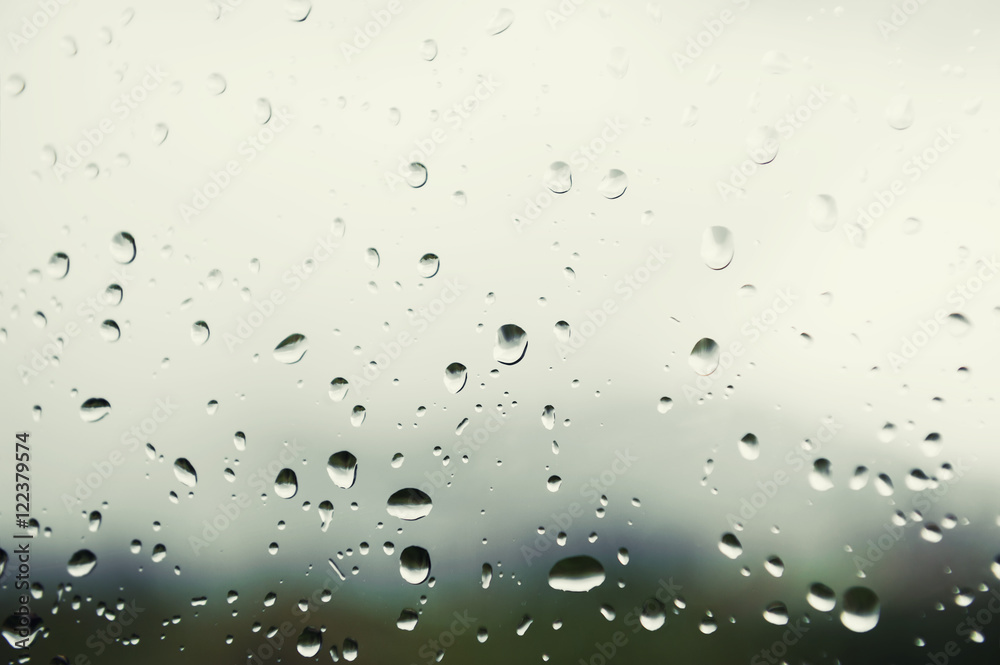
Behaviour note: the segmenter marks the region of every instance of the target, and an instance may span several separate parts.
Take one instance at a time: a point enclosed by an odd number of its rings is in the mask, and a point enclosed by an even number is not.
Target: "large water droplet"
[[[827,491],[833,488],[834,486],[831,476],[832,475],[831,462],[823,457],[815,461],[811,472],[808,479],[811,487],[817,491]]]
[[[72,555],[68,562],[67,567],[69,574],[74,577],[84,577],[94,570],[97,564],[97,558],[95,554],[89,550],[85,549],[81,549]]]
[[[197,321],[192,325],[190,333],[192,341],[197,345],[204,345],[210,339],[210,330],[208,324],[204,321]]]
[[[349,382],[345,379],[341,377],[337,377],[331,381],[329,392],[330,398],[335,402],[340,402],[346,397],[349,387]]]
[[[330,456],[327,469],[329,476],[338,487],[345,489],[349,489],[354,485],[357,475],[357,458],[351,453],[347,451],[341,451]]]
[[[666,621],[666,609],[663,603],[653,597],[644,602],[639,619],[641,626],[650,631],[655,631],[662,627]]]
[[[274,489],[277,496],[284,499],[289,499],[295,496],[298,490],[297,476],[293,470],[289,468],[283,468],[277,475],[274,482]]]
[[[396,623],[398,629],[405,631],[413,631],[417,625],[419,617],[418,613],[412,609],[406,608],[401,611]]]
[[[560,194],[568,192],[572,186],[572,173],[569,165],[562,161],[555,161],[547,169],[543,178],[544,185],[553,193]]]
[[[426,167],[422,163],[414,162],[408,165],[404,178],[408,185],[413,188],[420,188],[427,182],[428,174]]]
[[[80,416],[86,422],[92,423],[97,422],[112,412],[110,402],[102,398],[91,398],[84,401],[80,408]]]
[[[320,650],[322,646],[322,634],[320,630],[310,626],[306,626],[298,637],[296,645],[297,651],[303,656],[307,658],[314,657]]]
[[[129,264],[136,258],[136,245],[133,236],[127,232],[122,231],[114,235],[111,242],[110,249],[113,259],[117,262],[123,264]]]
[[[389,498],[387,504],[387,512],[393,516],[406,521],[412,521],[420,519],[428,515],[433,507],[431,497],[421,490],[414,488],[404,488],[393,493]]]
[[[789,618],[787,608],[784,603],[779,602],[775,602],[768,605],[763,612],[764,619],[770,623],[776,625],[787,625]]]
[[[815,609],[822,612],[829,612],[836,606],[836,594],[831,588],[821,583],[813,583],[810,587],[807,597],[807,602]]]
[[[731,533],[725,533],[722,537],[718,545],[720,551],[726,556],[731,559],[735,559],[742,555],[743,551],[742,545],[736,536]]]
[[[191,463],[185,458],[177,458],[174,463],[174,473],[176,478],[182,483],[188,487],[195,487],[197,483],[197,474],[195,469]]]
[[[276,346],[273,352],[273,357],[278,361],[287,364],[292,364],[296,363],[302,359],[308,349],[308,339],[303,335],[298,333],[294,333],[283,340]]]
[[[605,579],[605,572],[603,566],[595,558],[585,555],[581,555],[561,559],[549,570],[548,581],[550,588],[562,591],[575,592],[586,592],[601,585]]]
[[[117,323],[113,320],[108,319],[102,322],[99,331],[101,336],[105,341],[114,342],[120,339],[121,333],[120,329]]]
[[[751,159],[758,164],[767,164],[774,160],[778,152],[779,144],[779,137],[777,131],[771,127],[767,126],[762,126],[753,130],[748,136],[746,140],[746,149]]]
[[[872,591],[865,587],[853,587],[844,592],[842,600],[842,611],[840,617],[842,624],[853,632],[863,633],[872,630],[878,623],[880,615],[880,602],[878,596]]]
[[[445,386],[450,393],[455,394],[459,392],[465,387],[467,379],[467,369],[462,363],[451,363],[445,368],[444,381]]]
[[[402,551],[400,557],[400,573],[403,579],[407,582],[414,585],[418,585],[422,583],[429,577],[431,565],[429,553],[423,548],[418,546],[409,546]]]
[[[516,364],[524,357],[528,343],[527,333],[521,328],[514,324],[505,324],[498,329],[493,355],[495,360],[503,364],[510,365]]]
[[[627,188],[628,184],[628,177],[624,172],[618,169],[612,169],[607,172],[598,185],[598,192],[607,199],[615,199],[623,195]]]
[[[706,229],[702,235],[701,252],[701,258],[708,267],[714,270],[720,270],[726,268],[731,262],[734,256],[735,249],[733,235],[725,226],[713,226]]]
[[[756,460],[759,456],[760,452],[758,439],[753,433],[748,433],[738,441],[738,448],[742,457],[747,460]]]
[[[68,255],[61,252],[55,252],[50,258],[47,265],[47,274],[55,279],[62,279],[68,274],[70,263]]]
[[[440,260],[438,256],[431,253],[429,253],[422,256],[418,263],[418,272],[421,277],[428,278],[434,277],[440,269]]]
[[[703,338],[694,345],[689,356],[689,364],[695,372],[703,376],[711,375],[718,368],[720,357],[720,350],[718,344],[713,340],[709,338]]]

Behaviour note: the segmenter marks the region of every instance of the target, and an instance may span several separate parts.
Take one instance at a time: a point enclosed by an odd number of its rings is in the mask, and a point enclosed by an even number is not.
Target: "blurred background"
[[[382,0],[344,5],[305,0],[146,3],[10,0],[0,10],[0,403],[6,443],[0,480],[0,604],[8,663],[334,662],[777,663],[995,663],[1000,651],[1000,464],[996,401],[1000,323],[997,138],[1000,7],[991,2],[604,2],[577,0],[462,5],[421,0]],[[30,432],[30,524],[17,526],[15,445],[17,432]],[[30,538],[30,629],[18,632],[17,534]]]

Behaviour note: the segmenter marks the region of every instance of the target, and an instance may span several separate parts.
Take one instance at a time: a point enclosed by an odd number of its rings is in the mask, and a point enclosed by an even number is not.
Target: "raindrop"
[[[808,478],[810,486],[817,491],[828,491],[834,487],[831,477],[831,462],[823,457],[815,461]]]
[[[80,414],[82,419],[86,422],[93,423],[101,420],[111,412],[111,406],[109,402],[102,398],[91,398],[84,401],[80,408]]]
[[[886,109],[885,114],[886,119],[890,127],[897,130],[903,130],[909,128],[913,123],[915,119],[915,112],[912,98],[906,95],[896,95],[890,101]]]
[[[623,195],[627,188],[628,184],[628,177],[623,171],[616,169],[610,169],[601,180],[598,186],[598,192],[607,199],[616,199]]]
[[[738,443],[738,448],[742,457],[747,460],[756,460],[759,456],[760,452],[758,439],[753,433],[748,433],[742,437]]]
[[[551,191],[556,194],[562,194],[568,192],[572,186],[572,173],[569,165],[562,161],[556,161],[549,165],[543,178],[544,185]]]
[[[380,257],[378,252],[375,248],[371,247],[365,251],[365,262],[369,268],[373,269],[377,269],[380,264]]]
[[[556,475],[553,475],[548,478],[547,483],[547,490],[554,493],[558,491],[563,479]]]
[[[112,257],[116,262],[122,264],[129,264],[136,258],[136,245],[133,236],[127,232],[123,232],[116,233],[112,238],[110,249]]]
[[[500,8],[489,20],[486,27],[486,33],[489,35],[499,35],[510,27],[514,20],[514,15],[513,11],[507,8]]]
[[[827,612],[832,611],[836,604],[836,594],[831,588],[821,583],[813,583],[810,587],[807,597],[807,602],[815,609],[822,612]]]
[[[287,17],[294,22],[301,22],[305,20],[311,12],[312,6],[310,0],[285,0],[284,7]]]
[[[758,164],[767,164],[774,160],[778,152],[779,144],[779,137],[777,131],[768,126],[762,126],[753,130],[748,136],[746,140],[746,149],[751,159]]]
[[[341,377],[337,377],[331,381],[329,392],[330,399],[336,402],[344,401],[343,400],[347,395],[349,384],[347,380]]]
[[[362,405],[357,405],[353,407],[350,419],[351,425],[355,427],[360,427],[363,423],[366,417],[366,410]]]
[[[570,339],[571,333],[570,325],[565,321],[560,320],[555,324],[553,332],[558,342],[565,343]]]
[[[283,340],[276,346],[273,352],[273,356],[276,360],[285,364],[293,364],[299,362],[308,350],[308,339],[303,335],[298,333],[294,333]]]
[[[429,253],[422,256],[418,263],[418,272],[422,278],[432,278],[438,273],[440,266],[440,261],[438,256],[434,254]]]
[[[311,626],[306,626],[298,637],[296,645],[297,650],[303,657],[310,658],[316,655],[320,650],[322,646],[322,635],[321,631]]]
[[[101,525],[102,521],[102,517],[100,512],[96,511],[92,511],[89,515],[88,520],[88,527],[89,531],[93,532],[97,532]]]
[[[838,217],[838,211],[836,201],[832,196],[825,194],[822,194],[811,197],[807,204],[807,216],[814,228],[822,232],[828,232],[835,228]]]
[[[274,489],[277,496],[284,499],[289,499],[295,496],[298,490],[297,478],[295,472],[289,468],[283,468],[277,475],[274,482]]]
[[[206,89],[210,95],[220,95],[226,90],[227,86],[225,79],[221,74],[213,73],[206,78]]]
[[[190,334],[193,342],[197,345],[204,345],[209,340],[210,332],[208,325],[205,321],[197,321],[192,326]]]
[[[493,355],[496,361],[506,365],[514,365],[524,357],[528,343],[527,334],[523,329],[514,324],[505,324],[498,329]]]
[[[673,402],[672,398],[666,396],[662,396],[659,400],[657,407],[658,412],[662,414],[667,412],[671,410],[673,406]]]
[[[714,270],[720,270],[726,268],[733,259],[735,250],[733,236],[727,227],[720,226],[712,226],[703,231],[701,247],[701,258],[708,267]]]
[[[868,588],[862,587],[853,587],[844,592],[842,600],[842,611],[840,617],[842,624],[853,632],[861,633],[870,631],[878,624],[880,613],[880,602],[878,596]]]
[[[408,185],[413,188],[421,188],[427,181],[428,175],[426,167],[422,164],[418,162],[414,162],[409,164],[406,172],[404,178]]]
[[[404,631],[413,631],[417,625],[419,616],[415,610],[407,608],[401,611],[396,623],[397,628]]]
[[[169,133],[169,128],[164,123],[158,123],[153,128],[151,134],[151,139],[155,145],[160,145],[164,143]]]
[[[731,533],[725,533],[722,537],[718,545],[720,551],[726,556],[731,559],[736,559],[744,552],[741,544],[737,537]]]
[[[438,48],[436,42],[431,39],[426,39],[421,45],[420,50],[420,54],[423,59],[427,61],[433,61],[438,53]]]
[[[693,370],[698,374],[704,376],[710,375],[718,368],[720,357],[720,350],[718,344],[713,340],[709,338],[703,338],[694,345],[689,356],[689,363]]]
[[[407,582],[414,585],[418,585],[422,583],[429,577],[431,565],[429,553],[423,548],[418,546],[409,546],[402,551],[400,557],[400,573],[403,579]]]
[[[55,279],[62,279],[68,274],[70,263],[68,255],[61,252],[55,252],[50,258],[48,262],[47,269],[49,276]]]
[[[264,98],[258,98],[254,105],[254,118],[257,123],[263,125],[267,123],[272,118],[272,108],[268,99]]]
[[[784,603],[778,602],[774,602],[767,606],[763,612],[764,619],[770,623],[776,625],[785,625],[789,622],[788,610]]]
[[[657,599],[652,598],[645,601],[639,619],[641,625],[649,631],[655,631],[662,627],[666,621],[666,610],[664,605]]]
[[[354,455],[347,451],[341,451],[330,456],[328,463],[327,470],[330,477],[337,486],[344,489],[349,489],[354,485],[357,475],[357,459]]]
[[[782,576],[784,572],[784,564],[781,558],[777,556],[772,556],[765,560],[764,566],[765,570],[774,577],[778,578]]]
[[[556,590],[572,592],[586,592],[601,585],[605,579],[605,572],[603,566],[594,558],[584,555],[580,555],[561,559],[549,571],[548,580],[549,586]]]
[[[463,364],[455,362],[448,365],[445,370],[444,379],[444,383],[447,390],[453,394],[457,394],[465,387],[467,379],[467,369]]]
[[[174,463],[174,473],[176,478],[182,483],[188,487],[195,487],[197,483],[197,474],[195,469],[191,463],[185,458],[177,458]]]
[[[73,577],[84,577],[94,570],[97,564],[97,559],[95,554],[89,550],[85,549],[81,549],[72,555],[68,562],[67,566],[69,574]]]
[[[490,584],[492,580],[493,574],[492,566],[488,563],[484,563],[482,566],[481,581],[481,586],[485,589],[489,588]]]
[[[431,497],[421,490],[414,488],[404,488],[393,493],[389,498],[387,504],[387,511],[391,516],[408,521],[415,521],[427,516],[433,508]]]
[[[120,339],[121,333],[119,326],[114,320],[109,319],[102,322],[99,331],[102,338],[108,342],[114,342]]]

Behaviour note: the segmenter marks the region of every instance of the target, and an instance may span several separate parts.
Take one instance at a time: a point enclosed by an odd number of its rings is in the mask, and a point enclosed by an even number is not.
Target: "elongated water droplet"
[[[363,423],[366,417],[366,410],[362,405],[357,405],[353,407],[350,419],[351,425],[354,427],[360,427]]]
[[[493,571],[492,567],[489,563],[485,563],[482,565],[481,580],[481,586],[485,589],[489,588],[493,575]]]
[[[700,375],[705,376],[712,374],[717,368],[719,364],[720,354],[720,350],[718,344],[710,338],[703,338],[694,345],[689,356],[689,364],[696,373]]]
[[[724,226],[711,226],[705,230],[702,237],[701,252],[701,258],[708,267],[714,270],[720,270],[726,268],[733,260],[735,249],[732,233]]]
[[[595,558],[585,555],[581,555],[561,559],[549,571],[548,580],[549,586],[556,590],[572,592],[586,592],[601,585],[605,579],[605,572],[603,566]]]
[[[308,350],[308,339],[303,335],[298,333],[294,333],[283,340],[276,346],[273,352],[273,357],[278,361],[285,364],[293,364],[299,362]]]
[[[731,559],[735,559],[742,555],[743,551],[742,545],[736,536],[731,533],[725,533],[722,537],[718,546],[720,551],[726,556]]]
[[[195,487],[197,483],[197,474],[195,469],[191,463],[185,458],[177,458],[174,463],[174,472],[176,479],[188,487]]]
[[[420,48],[420,54],[423,59],[427,61],[433,61],[438,53],[438,47],[435,41],[431,39],[423,41]]]
[[[111,406],[109,402],[102,398],[91,398],[84,401],[80,408],[80,416],[85,422],[92,423],[99,421],[111,413]]]
[[[618,169],[612,169],[607,172],[598,185],[598,192],[607,199],[616,199],[622,196],[625,192],[628,186],[628,176],[622,171]]]
[[[421,490],[414,488],[404,488],[393,493],[389,498],[387,504],[387,512],[393,516],[406,521],[415,521],[427,516],[433,508],[431,497]]]
[[[812,470],[809,475],[809,483],[812,488],[817,491],[827,491],[833,488],[834,486],[831,476],[832,475],[831,462],[823,457],[815,461]]]
[[[337,377],[331,381],[329,392],[330,399],[336,402],[343,401],[348,392],[349,386],[349,382],[345,379],[341,377]]]
[[[756,460],[759,456],[760,452],[758,439],[753,433],[748,433],[738,441],[738,448],[742,457],[747,460]]]

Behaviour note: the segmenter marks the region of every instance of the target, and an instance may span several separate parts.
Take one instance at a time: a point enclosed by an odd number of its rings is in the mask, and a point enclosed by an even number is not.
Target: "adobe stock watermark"
[[[955,627],[956,635],[966,639],[966,645],[972,642],[981,644],[986,639],[982,631],[986,626],[990,625],[1000,612],[1000,590],[994,588],[989,591],[989,597],[986,603],[986,607],[980,609],[973,615],[970,609],[969,615],[961,620]],[[926,665],[947,665],[960,655],[962,648],[956,640],[950,640],[944,646],[941,652],[930,651]]]
[[[884,188],[877,191],[872,200],[867,205],[858,207],[856,221],[852,224],[844,224],[844,231],[847,239],[857,246],[861,245],[867,230],[873,226],[875,222],[886,214],[908,190],[908,186],[917,183],[923,176],[940,158],[943,154],[950,150],[961,136],[957,134],[952,126],[937,129],[936,135],[931,145],[912,155],[904,162],[901,169],[902,177],[895,178]]]
[[[670,255],[661,246],[649,248],[645,261],[616,281],[613,288],[617,297],[605,299],[598,308],[588,309],[585,313],[587,319],[574,328],[570,327],[569,339],[557,341],[556,350],[564,360],[580,351],[620,310],[620,305],[630,300],[652,279],[653,275],[664,267]]]
[[[737,360],[745,355],[749,347],[756,343],[766,331],[772,328],[779,318],[790,310],[799,297],[790,289],[779,289],[770,305],[753,316],[740,327],[741,341],[733,341],[728,348],[721,351],[717,369],[709,375],[700,375],[692,382],[685,383],[681,390],[690,404],[698,404],[711,389],[715,382],[735,366]]]
[[[674,50],[671,57],[679,73],[683,73],[686,68],[692,66],[722,35],[728,26],[734,23],[738,15],[731,10],[727,8],[721,10],[717,15],[702,21],[702,29],[692,36],[688,38],[683,51]],[[751,4],[751,0],[731,0],[739,11],[745,11]]]
[[[468,427],[460,428],[461,432],[456,434],[461,438],[452,445],[451,453],[445,461],[447,466],[452,463],[451,455],[458,455],[463,457],[463,462],[465,457],[482,449],[494,435],[498,433],[507,423],[507,416],[501,411],[492,409],[487,412],[481,423],[469,432]],[[420,485],[419,489],[429,496],[433,496],[436,490],[449,486],[454,473],[449,476],[444,470],[436,469],[424,473],[425,482]]]
[[[276,137],[287,129],[295,117],[286,107],[281,107],[264,126],[254,133],[247,136],[238,146],[237,153],[242,159],[230,159],[221,169],[209,171],[208,181],[194,188],[189,202],[183,202],[178,205],[178,211],[182,219],[188,223],[203,212],[244,172],[244,168],[251,163],[272,144]]]
[[[947,309],[937,308],[930,318],[918,320],[918,329],[901,337],[899,348],[886,354],[887,361],[894,371],[898,372],[916,357],[948,324],[949,315]],[[981,258],[976,262],[979,266],[977,272],[948,292],[946,302],[953,307],[952,311],[957,313],[981,291],[996,275],[1000,267],[995,255],[989,258]],[[963,322],[957,322],[959,330],[964,331],[967,324]]]
[[[740,530],[750,521],[780,492],[781,488],[789,484],[793,475],[807,468],[812,468],[812,463],[823,447],[832,441],[845,426],[831,418],[824,418],[813,437],[807,440],[808,446],[798,445],[784,456],[785,466],[772,471],[770,478],[756,483],[758,490],[740,499],[740,506],[736,513],[727,514],[726,519],[731,529]]]
[[[275,287],[262,300],[254,299],[252,312],[238,319],[234,333],[228,331],[223,334],[223,340],[230,353],[234,352],[237,348],[250,339],[257,330],[268,320],[275,315],[278,310],[286,301],[288,295],[299,290],[323,264],[330,260],[339,246],[338,241],[343,235],[335,220],[325,237],[318,236],[312,250],[306,258],[294,264],[281,275],[281,282],[288,287],[287,291]]]
[[[109,115],[103,118],[93,127],[83,130],[81,139],[74,144],[67,144],[61,159],[57,160],[53,167],[53,173],[60,182],[70,173],[84,163],[85,158],[93,154],[109,135],[114,133],[119,123],[125,120],[143,103],[150,97],[151,93],[159,87],[169,74],[158,66],[147,66],[143,79],[112,102]]]
[[[567,163],[571,170],[578,175],[595,165],[599,159],[622,135],[629,126],[621,117],[605,118],[603,127],[598,134],[572,152]],[[529,226],[538,221],[544,211],[552,205],[560,194],[556,194],[544,185],[537,194],[525,198],[523,209],[518,213],[512,215],[511,219],[517,232],[521,233]]]
[[[353,374],[347,378],[349,386],[359,398],[363,395],[363,391],[377,381],[382,374],[412,346],[417,343],[421,335],[455,303],[468,287],[457,280],[447,278],[440,292],[425,305],[408,313],[410,330],[401,330],[391,341],[380,343],[379,350],[358,374]]]
[[[925,5],[928,0],[904,0],[901,2],[893,4],[891,14],[886,18],[881,18],[876,22],[876,26],[883,38],[888,38],[889,35],[897,32],[906,25],[913,16]]]
[[[145,612],[145,608],[138,606],[137,601],[133,599],[128,603],[121,601],[117,604],[115,610],[106,610],[103,617],[109,621],[109,625],[90,634],[85,641],[85,645],[90,649],[90,653],[80,653],[68,662],[74,665],[91,665],[90,655],[99,658],[114,643],[128,643],[132,640],[123,640],[122,636],[127,628],[135,623],[141,613]],[[103,661],[97,659],[98,664]]]
[[[866,572],[885,557],[888,552],[904,538],[906,526],[919,523],[909,520],[906,524],[884,523],[882,528],[886,532],[873,539],[866,541],[868,546],[863,555],[855,553],[852,559],[859,573]],[[965,465],[962,459],[958,459],[952,473],[944,478],[944,482],[936,481],[927,488],[913,494],[910,502],[912,510],[925,513],[934,505],[938,504],[950,491],[973,467]]]
[[[537,535],[530,546],[522,544],[520,550],[526,564],[530,567],[533,559],[542,557],[544,553],[557,543],[558,533],[568,531],[571,525],[586,514],[585,506],[575,501],[567,505],[566,512],[552,513],[550,524],[545,525],[545,531]],[[600,503],[602,495],[633,467],[640,458],[631,455],[629,449],[615,451],[615,457],[608,469],[582,483],[577,493],[593,507]]]
[[[252,504],[250,495],[244,492],[239,492],[226,501],[219,503],[215,512],[211,517],[202,519],[200,535],[188,535],[188,542],[195,557],[212,544],[237,521]],[[289,468],[302,457],[305,447],[294,440],[283,447],[278,456],[265,466],[259,467],[248,475],[248,484],[262,496],[274,487],[274,480],[282,469]]]
[[[716,188],[723,202],[731,196],[743,196],[743,188],[762,166],[773,160],[782,140],[789,140],[822,109],[833,95],[824,84],[811,87],[804,101],[787,112],[771,126],[764,127],[765,137],[761,144],[748,150],[749,157],[730,169],[728,180],[717,179]]]
[[[370,13],[371,19],[363,24],[355,27],[353,38],[350,42],[340,41],[339,48],[341,53],[348,64],[376,40],[403,10],[403,6],[399,0],[389,0],[384,8],[375,10]]]
[[[806,622],[805,617],[800,617],[783,632],[780,638],[776,640],[767,648],[763,649],[750,660],[751,665],[762,665],[766,663],[770,665],[778,665],[787,661],[783,660],[790,648],[797,644],[810,629],[810,624]]]
[[[7,37],[12,50],[16,54],[24,46],[41,32],[59,13],[63,7],[73,0],[37,0],[38,11],[22,17],[20,27],[17,32],[12,31],[8,32]]]
[[[468,609],[461,613],[456,610],[453,614],[453,619],[447,629],[442,631],[434,638],[430,639],[417,650],[417,656],[425,660],[426,665],[432,665],[441,660],[446,649],[454,645],[458,638],[470,629],[478,619],[469,615]]]
[[[60,497],[68,514],[72,514],[82,502],[91,498],[94,494],[114,473],[126,460],[126,453],[133,453],[141,448],[143,442],[148,440],[158,429],[174,415],[178,407],[169,397],[155,400],[155,405],[149,415],[128,429],[122,432],[119,437],[120,447],[113,450],[105,458],[91,464],[94,470],[83,476],[77,477],[71,494],[64,492]]]
[[[589,1],[587,0],[561,0],[554,9],[547,9],[545,12],[545,18],[551,30],[556,30],[558,26],[570,19],[575,14],[579,7]]]
[[[384,180],[390,190],[394,191],[398,185],[408,184],[408,179],[411,175],[411,164],[420,164],[426,167],[430,157],[436,153],[439,146],[447,141],[450,132],[458,131],[477,109],[494,94],[501,84],[490,75],[481,79],[471,93],[467,95],[460,101],[455,103],[440,116],[450,127],[450,131],[439,127],[431,130],[427,136],[413,141],[414,149],[406,154],[401,153],[397,157],[397,168],[395,173],[389,170],[384,171]]]
[[[80,335],[84,331],[79,320],[71,320],[62,325],[61,331],[47,333],[48,342],[32,350],[28,364],[19,364],[16,371],[24,384],[28,384],[30,379],[36,378],[48,367],[55,364],[60,353],[67,347],[70,340]],[[97,315],[114,306],[109,300],[108,290],[106,286],[99,292],[81,301],[73,311],[78,318],[90,322]],[[111,277],[113,283],[121,288],[129,284],[135,277],[128,272],[128,266],[113,271]]]

